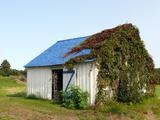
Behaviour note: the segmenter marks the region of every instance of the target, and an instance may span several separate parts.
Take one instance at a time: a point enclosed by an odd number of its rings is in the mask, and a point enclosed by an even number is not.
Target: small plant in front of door
[[[62,94],[61,94],[63,98],[62,103],[63,106],[70,109],[85,109],[89,106],[88,102],[89,98],[89,93],[87,92],[83,92],[79,87],[75,86],[71,86],[66,92],[62,91]]]

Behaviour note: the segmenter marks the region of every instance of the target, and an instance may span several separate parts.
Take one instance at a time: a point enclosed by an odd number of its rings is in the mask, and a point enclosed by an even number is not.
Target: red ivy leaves
[[[106,39],[106,38],[110,37],[110,35],[120,30],[121,29],[128,29],[134,27],[131,23],[127,23],[129,24],[124,24],[111,29],[108,29],[94,35],[93,35],[86,40],[81,44],[80,45],[73,48],[69,52],[65,54],[65,57],[69,56],[70,54],[77,53],[85,49],[98,49],[100,46],[101,48],[101,46]]]

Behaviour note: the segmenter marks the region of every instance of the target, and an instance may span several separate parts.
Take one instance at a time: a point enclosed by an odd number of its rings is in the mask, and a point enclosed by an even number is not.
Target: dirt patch
[[[82,112],[82,114],[80,116],[81,119],[84,120],[88,119],[91,120],[132,120],[132,119],[122,114],[122,115],[117,114],[119,115],[109,113],[105,113],[93,111],[88,112],[87,110],[86,112]]]
[[[12,106],[8,107],[9,108],[2,110],[4,111],[0,113],[1,118],[5,117],[4,118],[6,117],[4,116],[7,116],[14,119],[19,120],[77,120],[79,119],[75,116],[71,116],[67,115],[68,116],[61,115],[63,116],[58,116],[54,114],[50,115],[51,114],[45,114],[39,113],[39,112],[24,108]]]
[[[149,111],[145,113],[144,114],[147,120],[160,120],[160,119],[155,116],[152,111]]]

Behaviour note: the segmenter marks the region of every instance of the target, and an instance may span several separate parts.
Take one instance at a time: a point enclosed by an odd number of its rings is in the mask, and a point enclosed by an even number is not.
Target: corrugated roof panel
[[[90,52],[89,48],[88,50],[84,50],[79,53],[70,55],[71,56],[65,57],[64,58],[64,54],[68,52],[69,52],[70,49],[76,46],[81,43],[89,37],[79,37],[81,38],[76,38],[70,39],[59,41],[45,51],[41,54],[26,65],[25,66],[26,68],[33,67],[50,66],[57,65],[61,65],[68,61],[68,60],[77,56],[88,54],[90,53]]]

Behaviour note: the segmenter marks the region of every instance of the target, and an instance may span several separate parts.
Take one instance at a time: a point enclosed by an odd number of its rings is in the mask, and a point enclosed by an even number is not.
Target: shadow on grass
[[[34,99],[39,100],[37,99],[41,100],[45,100],[41,98],[40,98],[33,94],[27,95],[27,93],[25,92],[20,92],[18,93],[6,95],[9,97],[16,97],[28,99]]]
[[[25,99],[34,100],[47,101],[51,103],[51,104],[55,104],[59,105],[63,104],[59,101],[49,100],[38,97],[37,96],[33,94],[27,95],[27,93],[25,92],[17,92],[19,93],[11,94],[6,95],[9,97],[21,98]]]
[[[9,94],[6,96],[11,97],[19,97],[26,98],[27,96],[26,92],[19,92],[14,94]]]

